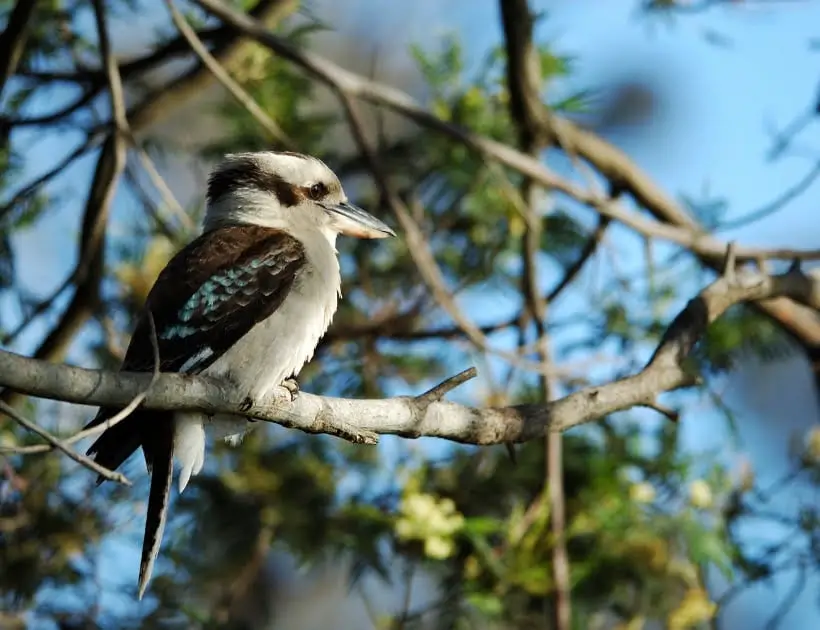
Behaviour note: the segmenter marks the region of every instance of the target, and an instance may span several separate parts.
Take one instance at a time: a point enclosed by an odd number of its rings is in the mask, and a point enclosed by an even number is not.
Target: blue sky
[[[809,39],[818,37],[820,3],[802,2],[737,3],[741,6],[679,17],[672,25],[639,17],[634,0],[575,0],[571,2],[535,2],[533,6],[550,12],[540,27],[539,36],[554,43],[557,52],[578,57],[574,86],[601,88],[635,77],[659,87],[659,107],[655,118],[612,137],[670,194],[711,195],[729,200],[728,217],[741,216],[766,204],[803,176],[820,157],[820,123],[812,123],[796,140],[801,154],[770,163],[765,157],[772,144],[770,129],[784,127],[813,103],[818,93],[818,54],[810,52]],[[341,33],[369,31],[390,44],[390,55],[401,56],[412,42],[433,45],[443,33],[456,32],[475,59],[501,38],[496,1],[454,0],[444,3],[431,0],[398,4],[389,12],[372,11],[378,0],[353,0],[343,3],[347,15],[334,22]],[[66,250],[66,234],[75,234],[88,180],[94,165],[94,156],[79,161],[55,186],[66,200],[50,221],[16,239],[22,279],[42,296],[63,278],[73,262],[74,249]],[[820,230],[819,185],[813,185],[803,196],[772,217],[724,235],[750,245],[817,247]],[[697,450],[725,444],[728,437],[709,410],[686,420],[683,430],[687,447]],[[70,132],[42,139],[29,148],[27,169],[33,176],[45,170],[80,137]],[[38,339],[45,326],[35,325],[16,348],[27,352]],[[618,240],[625,261],[640,264],[640,252],[628,252],[636,241]],[[135,207],[119,192],[117,216],[124,219]],[[731,42],[726,48],[707,43],[708,32],[718,32]],[[38,109],[49,112],[63,95],[57,94]],[[738,406],[743,407],[743,380],[735,389]],[[781,464],[764,467],[761,472],[774,475]],[[753,442],[761,436],[753,431],[747,437]],[[789,367],[792,375],[802,368],[797,364]],[[563,308],[574,309],[579,303],[572,301]],[[546,272],[544,285],[553,282]],[[29,144],[23,135],[16,141]]]

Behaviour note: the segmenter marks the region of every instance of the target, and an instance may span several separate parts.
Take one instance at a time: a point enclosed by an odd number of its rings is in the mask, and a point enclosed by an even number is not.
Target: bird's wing
[[[201,236],[175,256],[159,276],[146,301],[145,311],[138,324],[123,362],[122,370],[151,371],[154,363],[147,310],[153,315],[158,339],[162,370],[197,374],[215,361],[258,323],[271,315],[282,303],[289,292],[299,271],[306,262],[303,246],[298,240],[281,231],[253,226],[231,226],[209,232]]]
[[[131,340],[121,369],[125,371],[152,371],[154,366],[153,334],[148,313],[153,317],[162,372],[199,373],[215,361],[257,324],[273,314],[286,298],[306,260],[303,247],[298,240],[280,231],[254,226],[229,226],[205,233],[177,254],[160,274],[148,297]],[[173,453],[172,413],[140,410],[106,430],[88,450],[97,462],[110,469],[118,468],[140,445],[152,476],[140,573],[140,594],[145,589],[160,545],[170,493]],[[115,414],[115,409],[102,409],[88,426],[98,425]]]

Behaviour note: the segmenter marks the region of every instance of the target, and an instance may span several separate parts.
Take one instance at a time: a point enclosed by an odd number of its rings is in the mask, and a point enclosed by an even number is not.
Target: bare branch
[[[680,419],[680,413],[676,410],[661,404],[654,400],[647,401],[641,406],[654,410],[668,419],[673,422],[678,422]]]
[[[639,373],[602,385],[584,388],[565,397],[545,403],[479,409],[444,401],[421,405],[412,397],[355,400],[320,396],[302,392],[293,401],[289,390],[279,387],[247,407],[245,394],[227,382],[187,375],[162,373],[148,391],[152,378],[148,373],[114,372],[59,365],[0,350],[0,385],[28,395],[90,405],[120,407],[147,390],[142,406],[147,409],[196,410],[209,414],[222,413],[244,416],[311,433],[322,433],[371,444],[380,433],[414,438],[426,436],[479,445],[519,443],[542,437],[549,431],[562,431],[656,399],[661,393],[692,385],[696,379],[686,368],[685,360],[708,326],[734,304],[783,296],[797,299],[820,308],[820,281],[795,270],[772,276],[745,269],[738,272],[733,282],[722,276],[698,294],[672,322],[650,361]]]
[[[565,192],[578,201],[593,208],[600,214],[625,225],[644,236],[663,239],[678,244],[699,256],[707,258],[713,262],[710,266],[717,266],[717,261],[722,258],[727,246],[725,242],[700,229],[696,231],[660,222],[630,210],[608,197],[597,195],[567,182]],[[768,260],[790,260],[796,258],[804,260],[820,260],[820,249],[808,250],[795,250],[787,248],[770,248],[736,247],[736,255],[739,260],[750,261],[761,259]]]
[[[100,53],[108,87],[111,104],[113,121],[118,129],[127,129],[127,122],[124,92],[118,66],[111,45],[106,22],[106,15],[103,0],[92,0],[99,41]]]
[[[523,151],[530,152],[532,147],[544,146],[547,111],[543,104],[541,94],[541,71],[538,53],[532,36],[535,19],[530,10],[526,0],[500,0],[499,4],[502,21],[507,59],[506,79],[510,95],[510,110],[519,132],[519,140]]]
[[[446,394],[462,384],[476,377],[478,371],[474,368],[469,368],[447,379],[416,398],[416,402],[423,405],[428,405],[442,400]]]

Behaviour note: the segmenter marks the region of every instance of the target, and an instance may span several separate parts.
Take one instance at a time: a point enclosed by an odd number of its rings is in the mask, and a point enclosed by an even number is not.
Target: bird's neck
[[[288,234],[301,242],[304,247],[308,260],[316,271],[323,276],[324,280],[335,288],[337,293],[341,296],[341,272],[336,247],[337,232],[323,227],[319,229],[297,228],[287,230]]]

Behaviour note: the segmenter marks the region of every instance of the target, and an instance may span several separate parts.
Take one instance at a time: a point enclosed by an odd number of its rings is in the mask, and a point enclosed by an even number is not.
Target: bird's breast
[[[218,360],[205,371],[208,375],[228,378],[242,389],[246,389],[252,398],[258,399],[290,377],[297,374],[312,357],[319,341],[326,331],[338,306],[339,292],[341,281],[336,253],[331,251],[331,260],[316,260],[317,256],[308,250],[308,261],[296,277],[291,291],[276,311],[266,319],[256,325]]]

